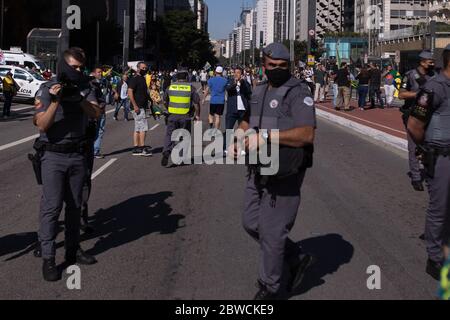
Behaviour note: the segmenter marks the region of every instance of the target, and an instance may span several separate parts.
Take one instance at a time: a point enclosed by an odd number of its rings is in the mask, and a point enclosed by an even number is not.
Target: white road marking
[[[36,139],[41,135],[37,134],[19,140],[11,143],[5,144],[7,145],[0,146],[0,151],[2,151],[13,147]],[[106,114],[110,114],[114,112],[115,110],[113,109],[108,111],[107,110]],[[19,111],[19,109],[15,109],[17,110],[12,110],[15,111]],[[20,108],[23,109],[29,109],[27,108]],[[32,108],[34,107],[29,107]]]
[[[115,162],[117,161],[117,158],[114,158],[109,161],[104,165],[101,167],[92,175],[91,180],[93,180],[102,173],[110,166]]]
[[[0,151],[2,151],[18,145],[37,139],[40,135],[38,134],[31,136],[5,145],[1,146],[0,147]]]
[[[150,130],[151,131],[152,131],[161,125],[159,124],[157,124],[153,126]]]
[[[10,110],[16,112],[25,110],[29,109],[33,109],[35,107],[33,106],[29,106],[27,107],[23,107],[15,109],[12,109]]]

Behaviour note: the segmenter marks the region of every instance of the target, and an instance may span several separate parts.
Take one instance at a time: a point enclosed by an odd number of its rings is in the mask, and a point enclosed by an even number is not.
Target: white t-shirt
[[[207,80],[207,73],[203,71],[202,71],[200,75],[201,77],[201,81],[206,82]]]
[[[241,111],[245,111],[245,106],[243,102],[242,98],[240,94],[240,82],[239,82],[236,87],[237,95],[237,110]]]
[[[122,85],[120,94],[120,98],[123,100],[127,99],[128,97],[128,86],[126,82],[125,81]]]

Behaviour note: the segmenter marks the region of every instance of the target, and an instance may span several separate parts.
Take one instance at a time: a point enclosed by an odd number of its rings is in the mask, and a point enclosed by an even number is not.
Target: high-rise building
[[[428,4],[434,2],[429,0],[356,0],[355,9],[355,32],[367,32],[371,30],[382,36],[394,31],[417,26],[422,23],[426,23],[431,12],[428,8]]]
[[[339,32],[344,30],[344,0],[296,0],[295,13],[296,11],[296,20],[295,24],[296,28],[295,33],[297,40],[304,41],[308,39],[310,30],[314,30],[315,36],[318,38],[322,38],[328,32]],[[350,4],[348,8],[352,8]]]

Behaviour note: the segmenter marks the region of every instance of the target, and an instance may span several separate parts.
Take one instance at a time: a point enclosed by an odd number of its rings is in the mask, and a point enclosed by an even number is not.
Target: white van
[[[14,50],[4,51],[3,50],[4,62],[7,65],[12,65],[23,66],[29,68],[30,70],[34,67],[39,70],[43,70],[42,71],[46,70],[45,66],[40,62],[38,58],[33,55],[25,53],[18,49]]]
[[[20,89],[17,94],[16,98],[21,99],[30,100],[34,99],[41,85],[47,82],[40,74],[31,70],[27,70],[23,68],[12,66],[0,65],[0,82],[5,77],[8,72],[10,72],[13,74],[13,78],[20,87]],[[1,82],[0,85],[1,88]]]

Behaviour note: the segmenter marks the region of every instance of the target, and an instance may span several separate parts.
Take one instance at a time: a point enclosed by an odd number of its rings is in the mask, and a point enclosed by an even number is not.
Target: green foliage
[[[203,67],[206,62],[213,64],[217,63],[214,54],[213,47],[209,39],[209,35],[203,31],[196,28],[196,16],[190,11],[170,11],[161,19],[163,35],[161,43],[161,51],[171,55],[174,60],[180,65],[198,68]]]

